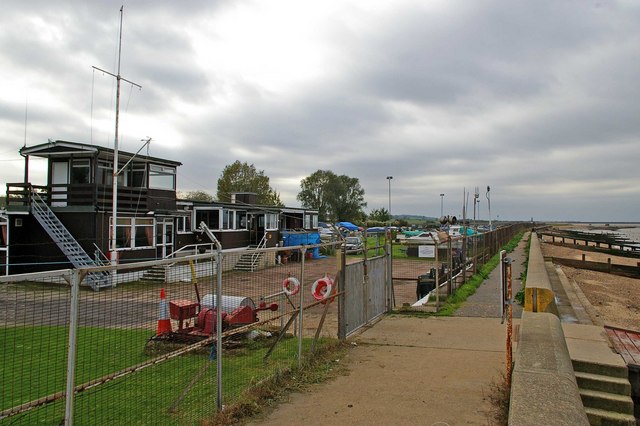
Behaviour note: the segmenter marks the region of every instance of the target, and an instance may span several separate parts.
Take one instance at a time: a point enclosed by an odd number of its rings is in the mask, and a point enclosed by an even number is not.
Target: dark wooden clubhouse
[[[0,214],[0,260],[5,264],[1,274],[13,274],[91,265],[100,259],[106,260],[109,254],[113,204],[112,199],[114,150],[98,146],[58,140],[20,149],[20,153],[25,159],[24,183],[7,183],[7,209]],[[229,203],[181,200],[177,198],[177,171],[181,162],[119,151],[118,160],[120,167],[127,165],[118,175],[116,241],[119,263],[166,258],[183,247],[212,242],[198,226],[203,221],[225,249],[255,246],[273,247],[281,241],[283,231],[317,232],[318,212],[314,210],[256,205],[256,195],[251,193],[235,193]],[[37,185],[29,181],[29,162],[31,157],[47,158],[47,184]]]

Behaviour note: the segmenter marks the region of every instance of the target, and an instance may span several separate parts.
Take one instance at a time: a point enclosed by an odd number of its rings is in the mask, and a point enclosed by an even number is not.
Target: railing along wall
[[[36,185],[29,183],[7,183],[7,206],[29,206],[32,191],[37,192],[42,199],[49,205],[53,202],[63,202],[68,205],[79,206],[95,206],[102,209],[112,208],[112,190],[110,185],[84,184],[61,184],[48,186]],[[123,209],[132,208],[147,207],[148,192],[147,188],[131,187],[118,187],[118,207]]]

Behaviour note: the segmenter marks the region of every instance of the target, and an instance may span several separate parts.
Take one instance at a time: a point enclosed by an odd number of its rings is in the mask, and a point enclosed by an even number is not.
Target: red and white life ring
[[[298,293],[300,289],[300,283],[298,279],[294,277],[289,277],[283,281],[283,291],[288,295],[294,295]]]
[[[326,276],[319,279],[314,282],[311,289],[312,295],[316,300],[321,301],[328,299],[331,294],[335,293],[335,289],[334,282],[330,277]]]

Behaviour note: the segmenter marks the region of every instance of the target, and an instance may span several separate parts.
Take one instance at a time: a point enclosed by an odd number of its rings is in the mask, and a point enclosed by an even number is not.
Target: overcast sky
[[[386,177],[391,175],[391,213],[439,216],[444,192],[444,214],[461,215],[464,188],[472,192],[469,210],[472,215],[474,187],[480,187],[479,218],[488,219],[486,189],[489,184],[492,219],[611,221],[640,221],[640,3],[636,0],[604,1],[378,0],[150,1],[124,2],[121,76],[142,86],[141,91],[123,81],[121,102],[120,149],[137,152],[144,137],[153,137],[149,154],[183,162],[178,175],[179,191],[202,190],[215,194],[217,181],[224,167],[238,159],[264,171],[286,205],[297,206],[301,180],[321,168],[360,179],[369,210],[388,207],[389,186]],[[0,184],[23,181],[24,163],[17,150],[51,140],[65,140],[114,147],[115,79],[92,69],[92,65],[116,73],[120,2],[101,1],[4,0],[0,22]],[[44,160],[31,160],[31,183],[45,184]]]

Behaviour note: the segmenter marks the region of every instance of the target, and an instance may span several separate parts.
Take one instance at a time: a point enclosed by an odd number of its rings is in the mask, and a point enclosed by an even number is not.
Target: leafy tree
[[[388,222],[391,218],[391,217],[388,210],[387,210],[383,207],[384,208],[376,209],[372,210],[368,216],[369,220],[373,221],[384,222]]]
[[[395,225],[397,226],[404,227],[409,226],[409,222],[405,219],[396,219],[395,221]]]
[[[182,192],[178,194],[180,199],[195,201],[201,201],[210,202],[214,201],[214,197],[210,194],[204,191],[199,190],[195,191]]]
[[[360,185],[358,179],[343,175],[339,176],[328,170],[318,170],[301,181],[301,190],[297,196],[303,207],[317,209],[319,213],[319,218],[324,221],[345,221],[360,222],[367,218],[362,209],[367,206],[364,200],[364,190]]]
[[[231,202],[231,193],[238,192],[252,192],[257,194],[257,203],[263,205],[284,206],[277,192],[270,187],[269,177],[265,175],[263,170],[258,171],[253,164],[243,163],[237,160],[234,163],[225,167],[217,183],[217,197],[219,201],[226,202]]]

